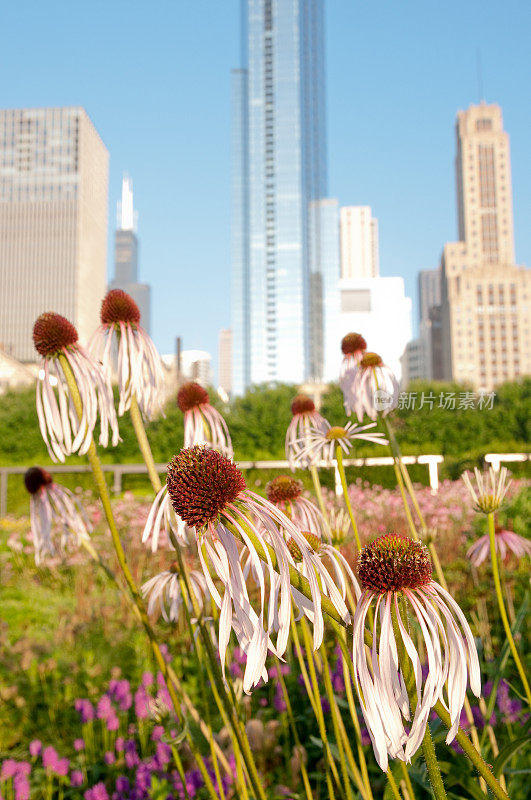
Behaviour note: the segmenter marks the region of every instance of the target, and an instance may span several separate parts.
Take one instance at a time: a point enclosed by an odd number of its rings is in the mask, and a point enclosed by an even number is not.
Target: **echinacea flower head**
[[[496,550],[502,560],[506,558],[510,551],[518,559],[531,555],[531,540],[525,538],[518,535],[512,531],[504,530],[500,527],[496,525],[495,538],[495,544]],[[479,567],[487,558],[490,552],[490,539],[489,534],[479,537],[468,550],[466,556],[475,567]]]
[[[198,554],[209,591],[220,610],[218,641],[221,664],[225,670],[225,656],[231,630],[235,632],[240,648],[248,657],[242,686],[247,693],[263,677],[267,682],[265,663],[268,650],[279,657],[285,652],[289,632],[292,601],[289,567],[291,558],[286,541],[292,537],[301,550],[302,560],[307,567],[314,613],[314,646],[320,646],[324,632],[319,584],[311,566],[315,556],[295,524],[273,504],[248,489],[242,474],[236,465],[220,453],[207,447],[198,445],[182,450],[169,464],[167,479],[168,493],[176,513],[191,527],[195,528],[198,542]],[[252,566],[252,572],[259,584],[259,600],[251,601],[241,563],[241,555],[246,555]],[[213,581],[207,560],[224,587],[222,597]],[[271,637],[276,630],[276,639],[274,644]],[[263,553],[259,557],[256,544]],[[274,553],[275,564],[268,548]]]
[[[366,341],[362,335],[354,332],[350,332],[344,336],[341,342],[341,350],[343,354],[343,358],[340,370],[339,382],[341,387],[344,381],[348,381],[351,372],[359,363],[365,352],[367,347]]]
[[[448,745],[456,736],[466,693],[467,679],[474,694],[479,697],[481,689],[479,662],[473,636],[464,614],[448,592],[432,579],[432,568],[428,549],[422,543],[401,535],[387,534],[361,549],[358,561],[358,576],[363,592],[357,605],[353,623],[353,662],[361,708],[379,766],[386,771],[389,757],[409,761],[421,745],[431,709],[440,700],[447,709],[451,719],[451,727],[446,739]],[[414,617],[420,631],[427,660],[427,674],[423,679],[420,657],[409,631],[407,615]],[[408,661],[415,680],[417,703],[413,718],[399,654]],[[370,654],[365,649],[364,632],[368,611],[374,601],[375,607],[372,634],[373,642]]]
[[[152,614],[158,606],[165,621],[170,622],[176,622],[180,617],[183,604],[183,597],[180,584],[178,563],[176,562],[166,570],[147,581],[141,588],[143,599],[149,598],[147,610],[148,614]],[[192,569],[189,573],[190,588],[199,607],[203,606],[208,590],[203,573]],[[193,606],[191,599],[186,597],[187,609],[193,614]]]
[[[483,475],[477,467],[474,470],[476,481],[476,489],[473,485],[469,473],[465,472],[462,477],[468,489],[473,500],[475,510],[486,515],[497,511],[501,506],[511,482],[507,480],[507,468],[502,466],[498,476],[491,466],[486,476]]]
[[[341,382],[347,416],[355,412],[360,423],[366,413],[371,419],[376,420],[379,414],[385,416],[397,406],[399,390],[398,382],[391,369],[386,365],[378,354],[371,352],[364,352],[358,363]]]
[[[46,555],[64,554],[69,546],[78,546],[82,540],[89,538],[92,527],[78,499],[70,490],[55,483],[50,473],[39,467],[29,467],[24,476],[24,483],[30,495],[30,519],[36,565],[40,564]],[[54,542],[54,531],[59,531],[59,540]]]
[[[286,457],[292,470],[298,467],[304,468],[308,465],[306,459],[301,457],[301,448],[300,443],[302,439],[303,443],[307,434],[311,427],[320,429],[325,421],[316,409],[314,401],[309,396],[302,394],[298,394],[293,400],[291,404],[292,418],[288,426],[286,434],[285,445]]]
[[[164,395],[164,377],[160,356],[147,332],[140,325],[141,316],[139,308],[131,296],[119,288],[108,292],[102,303],[100,316],[101,324],[94,333],[89,343],[89,349],[96,359],[101,362],[110,382],[113,372],[117,377],[119,393],[119,405],[118,412],[121,417],[130,407],[134,396],[144,417],[149,420],[162,410],[162,402]]]
[[[280,475],[268,483],[266,487],[266,495],[268,500],[277,507],[302,530],[314,530],[321,536],[326,528],[326,524],[320,511],[312,502],[303,496],[303,483],[289,475]]]
[[[109,442],[109,427],[111,428],[113,447],[119,442],[118,425],[114,406],[111,386],[99,363],[83,348],[78,343],[78,335],[74,326],[65,318],[58,314],[46,312],[36,320],[33,331],[33,339],[36,350],[43,357],[36,388],[36,403],[40,430],[52,460],[61,461],[74,453],[84,454],[88,451],[99,414],[100,418],[100,432],[99,443],[105,448]],[[66,360],[75,380],[82,403],[82,414],[79,420],[68,386],[65,370],[61,358]]]
[[[333,464],[337,447],[340,447],[343,452],[348,455],[356,440],[361,440],[373,443],[386,445],[388,442],[383,433],[371,430],[376,426],[375,422],[360,426],[354,423],[348,422],[343,426],[331,426],[327,420],[323,420],[322,426],[318,428],[311,428],[298,443],[300,448],[300,457],[306,459],[308,465],[325,465],[329,466]]]
[[[208,392],[199,384],[195,382],[187,382],[180,387],[177,397],[177,404],[184,416],[184,445],[186,449],[195,445],[207,445],[220,452],[228,458],[232,458],[233,452],[231,438],[225,421],[220,413],[211,405]]]

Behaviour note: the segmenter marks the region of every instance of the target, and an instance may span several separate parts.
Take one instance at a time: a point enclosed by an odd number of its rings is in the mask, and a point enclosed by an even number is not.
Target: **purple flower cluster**
[[[19,762],[13,759],[6,759],[2,764],[0,771],[0,784],[7,784],[10,780],[12,783],[13,794],[15,800],[29,800],[30,794],[30,789],[29,776],[31,772],[31,764],[25,761]]]

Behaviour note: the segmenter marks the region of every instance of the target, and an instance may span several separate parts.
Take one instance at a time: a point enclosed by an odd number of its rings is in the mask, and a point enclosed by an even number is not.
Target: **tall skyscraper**
[[[316,323],[312,318],[310,253],[312,202],[326,197],[326,152],[324,112],[323,17],[323,0],[242,0],[242,39],[241,68],[233,71],[233,278],[232,315],[233,343],[233,391],[238,394],[251,384],[274,380],[299,382],[310,376],[312,369],[312,326]]]
[[[117,205],[117,227],[115,235],[115,276],[109,288],[114,289],[120,288],[130,294],[137,304],[141,313],[141,323],[143,328],[150,333],[150,288],[148,284],[138,282],[138,239],[136,234],[138,214],[134,209],[132,180],[125,174],[122,183],[122,196]]]
[[[531,373],[531,272],[523,267],[515,266],[509,138],[503,127],[500,106],[482,103],[457,114],[456,134],[457,139],[456,174],[459,242],[446,243],[442,257],[442,328],[445,378],[469,382],[478,387],[489,390],[501,382]]]
[[[440,305],[441,301],[441,278],[440,269],[432,269],[430,270],[421,270],[418,275],[419,323],[423,323],[428,321],[431,307]]]
[[[38,358],[31,339],[34,320],[44,311],[55,311],[69,318],[77,328],[81,342],[85,342],[99,322],[100,304],[105,292],[108,185],[108,152],[84,109],[79,107],[0,110],[0,345],[7,353],[21,361],[32,362]]]
[[[367,206],[349,206],[341,208],[340,215],[341,257],[341,275],[343,279],[373,278],[378,277],[379,273],[378,222],[372,215],[371,208]]]

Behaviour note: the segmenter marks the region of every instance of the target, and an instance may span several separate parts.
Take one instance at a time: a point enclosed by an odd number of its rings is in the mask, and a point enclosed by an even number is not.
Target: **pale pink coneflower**
[[[36,564],[39,565],[47,555],[54,556],[58,550],[63,554],[71,543],[77,546],[83,539],[88,540],[92,528],[79,501],[70,490],[55,483],[50,473],[39,467],[31,467],[26,472],[24,478],[25,486],[30,495],[30,519]],[[60,528],[61,534],[59,544],[53,543],[52,532],[56,526]]]
[[[320,466],[318,465],[333,466],[337,447],[339,446],[345,455],[349,454],[355,441],[362,440],[376,444],[387,445],[388,441],[382,432],[371,431],[377,424],[373,422],[362,426],[349,422],[342,426],[331,426],[325,419],[321,428],[310,428],[304,440],[300,440],[301,452],[301,458],[305,458],[309,465]]]
[[[197,445],[206,445],[218,451],[228,458],[233,458],[232,443],[228,428],[221,414],[211,405],[208,392],[199,384],[195,382],[187,382],[180,387],[177,397],[177,403],[184,416],[184,445],[186,449]]]
[[[183,603],[183,598],[179,576],[179,566],[176,561],[170,568],[155,576],[142,585],[141,590],[143,598],[148,599],[147,613],[152,614],[158,605],[163,618],[167,622],[175,622],[179,619]],[[202,572],[191,570],[188,575],[190,588],[199,607],[203,606],[208,590],[205,578]],[[187,608],[193,614],[193,605],[189,597],[187,600]]]
[[[340,614],[345,613],[341,601],[346,601],[346,582],[350,581],[353,585],[355,594],[359,596],[359,585],[347,560],[331,540],[331,536],[337,534],[337,525],[339,520],[344,527],[345,521],[343,517],[333,517],[334,530],[330,529],[321,512],[312,502],[302,496],[303,483],[288,475],[280,475],[266,485],[267,499],[281,510],[298,528],[314,552],[316,559],[313,563],[325,594],[329,595]],[[294,561],[300,562],[298,546],[289,538],[287,546]],[[331,580],[322,560],[329,558],[335,577]],[[300,602],[306,607],[310,601],[300,596]],[[304,564],[301,571],[307,578]],[[339,589],[341,600],[335,592]],[[347,518],[349,528],[351,519]]]
[[[84,348],[78,344],[78,335],[74,326],[59,314],[48,312],[41,315],[34,324],[33,339],[36,350],[43,358],[36,388],[36,404],[40,430],[52,460],[64,462],[65,457],[77,453],[84,455],[89,449],[99,413],[100,419],[100,429],[99,444],[106,448],[109,442],[109,426],[112,432],[112,445],[116,446],[119,441],[118,423],[114,406],[111,386],[101,367]],[[82,416],[78,418],[60,359],[60,355],[65,357],[74,376],[82,403]]]
[[[135,397],[144,418],[151,421],[162,409],[161,403],[164,395],[164,376],[160,356],[153,342],[146,331],[140,325],[141,313],[133,298],[121,289],[113,289],[107,293],[102,302],[100,317],[101,323],[92,336],[88,348],[95,358],[100,361],[110,381],[114,372],[117,376],[119,395],[118,415],[122,416],[131,406],[132,398]]]
[[[486,514],[492,513],[499,509],[509,488],[511,481],[507,482],[507,478],[508,472],[506,467],[501,467],[498,476],[492,466],[484,477],[478,468],[474,469],[476,481],[476,490],[467,471],[462,476],[464,482],[468,489],[473,500],[475,510],[481,513]]]
[[[168,532],[171,530],[178,544],[184,546],[188,544],[188,526],[173,510],[168,493],[167,485],[164,485],[157,494],[153,502],[146,521],[142,535],[142,543],[149,542],[153,553],[157,551],[160,544],[165,545],[172,540]]]
[[[501,559],[505,559],[509,551],[513,553],[517,559],[527,556],[531,556],[531,540],[525,538],[518,535],[512,531],[502,529],[496,525],[495,538],[495,547]],[[479,567],[487,558],[490,552],[490,540],[489,535],[483,535],[467,550],[466,556],[475,567]]]
[[[344,380],[341,387],[343,392],[345,408],[347,415],[355,413],[360,423],[363,419],[365,413],[372,419],[376,420],[379,414],[385,416],[398,405],[399,385],[393,372],[382,360],[378,354],[370,352],[365,352],[356,367],[350,372],[348,381]]]
[[[196,532],[199,558],[210,593],[220,611],[218,643],[222,668],[225,669],[225,657],[230,634],[233,629],[247,660],[243,681],[244,692],[248,693],[261,679],[268,680],[265,662],[268,651],[280,657],[285,653],[289,633],[292,602],[289,566],[291,556],[282,531],[294,540],[301,550],[302,561],[309,566],[314,558],[313,552],[296,526],[275,506],[247,488],[242,474],[235,464],[218,452],[202,445],[182,450],[169,464],[167,480],[168,490],[175,512]],[[314,571],[309,568],[308,575],[314,611],[314,647],[320,647],[324,631],[319,584]],[[259,603],[257,611],[251,603],[240,559],[242,544],[247,549],[253,571],[259,583]],[[222,597],[211,576],[209,565],[224,586]],[[258,542],[265,554],[264,570],[253,540]],[[275,569],[267,548],[269,543],[278,561]],[[276,629],[277,633],[274,644],[270,636]]]
[[[301,456],[302,446],[300,444],[305,442],[310,428],[321,429],[325,422],[324,418],[317,411],[313,400],[309,396],[302,394],[298,394],[293,400],[291,404],[292,418],[287,429],[285,441],[285,447],[286,457],[292,470],[299,468],[305,468],[308,466],[307,459]]]
[[[344,357],[340,369],[339,382],[341,389],[344,383],[348,384],[354,371],[358,365],[366,350],[367,346],[366,341],[362,335],[357,333],[352,332],[345,335],[341,342],[341,349]]]
[[[302,530],[310,530],[321,535],[326,528],[326,523],[320,510],[308,499],[303,496],[303,483],[289,475],[280,475],[271,480],[266,486],[266,495],[268,500],[278,508]]]
[[[468,677],[472,692],[479,698],[481,689],[479,662],[473,636],[464,614],[448,592],[432,579],[432,568],[427,546],[401,535],[387,534],[361,549],[358,562],[358,576],[363,592],[357,606],[353,623],[353,662],[361,708],[379,766],[386,772],[389,757],[409,762],[422,743],[431,709],[440,700],[450,713],[451,725],[446,740],[448,744],[456,737],[465,697]],[[418,703],[412,720],[409,700],[398,655],[401,650],[414,673]],[[427,677],[423,680],[420,657],[408,629],[403,605],[414,617],[422,637],[427,660]],[[363,637],[368,610],[375,601],[372,649],[368,651]]]

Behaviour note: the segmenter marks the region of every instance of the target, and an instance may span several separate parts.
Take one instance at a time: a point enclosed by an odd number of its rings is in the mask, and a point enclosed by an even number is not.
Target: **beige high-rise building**
[[[480,389],[491,390],[498,384],[531,373],[531,271],[514,264],[514,240],[509,142],[508,134],[504,132],[500,106],[483,103],[458,113],[456,126],[457,142],[456,167],[459,241],[445,244],[441,260],[442,278],[441,282],[444,377],[471,384]]]
[[[379,273],[378,224],[377,219],[372,217],[371,207],[366,206],[349,206],[340,208],[340,243],[341,277],[349,279],[361,279],[378,277]]]
[[[108,152],[84,109],[78,107],[0,110],[0,347],[13,357],[26,362],[36,361],[37,357],[32,341],[32,328],[35,320],[43,311],[55,311],[67,317],[77,327],[81,343],[85,343],[99,321],[100,304],[105,292],[108,185]]]
[[[221,329],[218,338],[218,385],[226,394],[230,396],[232,392],[232,329]]]

